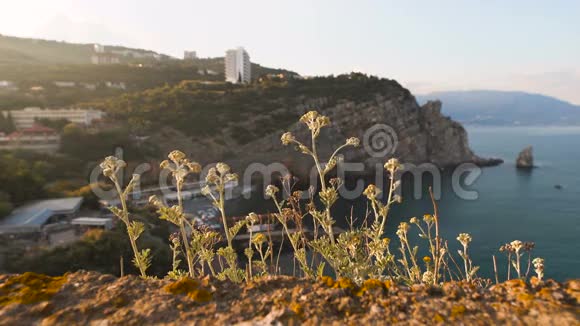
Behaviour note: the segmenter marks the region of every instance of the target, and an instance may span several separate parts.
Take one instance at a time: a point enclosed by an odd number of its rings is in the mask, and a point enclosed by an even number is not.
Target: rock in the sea
[[[516,163],[517,168],[528,169],[533,168],[534,166],[533,154],[533,150],[532,146],[527,146],[529,147],[524,148],[519,154],[517,158]]]

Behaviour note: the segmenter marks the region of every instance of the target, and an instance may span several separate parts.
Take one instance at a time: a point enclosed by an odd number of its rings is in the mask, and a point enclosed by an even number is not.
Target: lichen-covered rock
[[[34,273],[28,272],[21,275],[14,275],[5,280],[0,286],[0,306],[6,306],[14,303],[19,304],[31,304],[50,300],[60,289],[66,280],[66,276],[58,277],[52,277]]]
[[[529,146],[525,148],[518,154],[518,156],[516,160],[516,164],[517,168],[524,169],[529,169],[534,167],[533,148],[532,146]]]
[[[132,276],[118,278],[93,272],[81,272],[66,275],[57,292],[45,300],[36,302],[14,302],[0,307],[0,325],[149,325],[174,325],[195,324],[203,325],[230,324],[253,325],[290,324],[318,325],[323,324],[436,324],[494,325],[499,324],[528,325],[576,325],[580,324],[578,295],[580,280],[571,280],[564,284],[547,280],[532,286],[522,281],[511,281],[485,288],[465,282],[449,282],[440,287],[426,286],[399,286],[377,280],[369,280],[358,286],[346,279],[334,280],[327,278],[315,281],[284,276],[257,278],[248,283],[236,284],[227,281],[186,279],[179,281],[149,279],[145,280]],[[212,295],[204,300],[199,300],[189,294],[202,288]],[[0,288],[9,283],[12,277],[0,277]]]

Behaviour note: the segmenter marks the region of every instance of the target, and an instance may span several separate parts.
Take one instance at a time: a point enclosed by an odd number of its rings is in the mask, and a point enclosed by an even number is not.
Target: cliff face
[[[469,147],[467,134],[462,125],[440,114],[442,103],[438,101],[430,102],[421,107],[410,93],[401,87],[399,94],[389,96],[377,95],[373,98],[363,102],[343,101],[330,105],[328,99],[322,98],[305,105],[294,108],[301,114],[313,108],[330,117],[331,126],[323,130],[318,142],[318,151],[322,158],[326,158],[349,137],[358,137],[361,141],[361,146],[343,151],[346,161],[364,163],[367,169],[378,163],[383,163],[393,156],[405,163],[419,164],[424,163],[432,163],[441,168],[454,166],[468,162],[480,165],[491,165],[501,163],[492,159],[485,159],[475,155]],[[250,143],[240,148],[238,152],[243,166],[253,162],[269,163],[280,162],[285,164],[295,171],[307,172],[312,165],[310,158],[282,145],[279,138],[283,131],[279,131],[264,138]],[[305,125],[298,122],[289,129],[299,140],[309,144],[310,135]]]
[[[142,110],[153,114],[144,117],[153,123],[172,117],[171,122],[157,129],[152,141],[166,151],[177,148],[187,153],[194,159],[207,163],[225,160],[241,171],[250,163],[282,163],[294,170],[308,171],[313,164],[310,159],[281,144],[280,137],[285,131],[291,131],[302,141],[309,143],[309,132],[303,124],[297,122],[300,116],[310,110],[316,110],[330,117],[332,125],[324,129],[318,142],[321,159],[326,158],[349,137],[358,137],[361,141],[361,147],[344,151],[346,161],[366,163],[368,169],[376,163],[383,163],[391,157],[396,157],[405,163],[432,163],[441,168],[471,162],[482,165],[495,163],[476,156],[469,147],[465,128],[441,114],[441,101],[430,102],[421,107],[409,91],[395,81],[353,74],[309,80],[296,80],[273,86],[264,86],[259,84],[229,92],[210,92],[202,93],[194,86],[183,85],[174,89],[142,94],[148,103],[162,103],[179,98],[176,111]],[[209,129],[208,134],[195,131]]]

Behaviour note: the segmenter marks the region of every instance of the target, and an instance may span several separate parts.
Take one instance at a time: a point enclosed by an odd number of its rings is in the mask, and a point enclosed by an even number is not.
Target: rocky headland
[[[503,163],[502,159],[480,157],[470,150],[467,133],[462,125],[443,115],[441,111],[442,105],[441,101],[431,101],[422,106],[418,105],[414,97],[405,89],[401,87],[398,96],[388,96],[377,94],[373,98],[363,102],[343,101],[331,106],[327,105],[328,99],[322,98],[303,106],[294,109],[301,115],[313,107],[324,108],[318,111],[330,118],[332,124],[320,133],[318,152],[323,157],[329,157],[338,145],[342,145],[347,137],[358,137],[361,141],[361,146],[354,148],[350,147],[341,152],[348,162],[364,163],[366,171],[371,171],[376,164],[382,164],[390,158],[395,157],[403,162],[418,165],[425,163],[430,163],[441,169],[452,167],[465,163],[472,163],[479,166],[493,166]],[[280,137],[284,130],[280,130],[267,136],[240,147],[235,165],[244,166],[256,162],[267,164],[272,163],[283,163],[296,173],[306,176],[312,167],[312,163],[308,156],[297,154],[293,148],[281,146]],[[298,138],[307,142],[310,136],[301,123],[297,122],[288,129]]]
[[[249,283],[236,284],[207,279],[199,280],[184,279],[177,282],[154,279],[143,280],[135,276],[117,277],[91,272],[80,271],[60,277],[49,277],[32,273],[0,276],[0,325],[182,325],[186,324],[207,325],[249,325],[304,324],[308,325],[379,324],[423,324],[494,325],[499,324],[522,325],[580,325],[580,280],[570,280],[563,284],[550,280],[540,282],[533,277],[529,284],[521,280],[513,280],[483,288],[464,282],[449,282],[439,286],[414,285],[410,287],[393,284],[389,281],[368,280],[358,287],[347,279],[336,280],[326,277],[316,281],[283,276],[261,278]]]
[[[479,157],[470,149],[467,132],[462,125],[442,114],[440,101],[431,101],[420,107],[412,93],[395,81],[357,74],[289,81],[280,84],[262,85],[231,90],[215,84],[211,90],[202,89],[209,86],[192,83],[183,83],[174,87],[134,94],[119,101],[108,102],[105,106],[120,121],[135,114],[131,107],[150,103],[151,108],[144,106],[141,119],[147,122],[154,131],[149,140],[165,152],[178,148],[203,164],[225,161],[232,165],[235,170],[242,171],[251,163],[281,163],[296,171],[309,170],[312,165],[308,158],[295,153],[294,149],[282,146],[280,136],[287,131],[291,131],[302,141],[309,142],[309,133],[296,122],[306,111],[315,110],[329,117],[332,123],[320,136],[318,150],[322,158],[327,157],[349,137],[358,137],[361,141],[360,147],[343,151],[346,161],[365,163],[369,171],[377,163],[383,163],[394,156],[403,162],[416,164],[431,163],[440,168],[452,167],[464,163],[473,163],[480,166],[501,164],[502,160]],[[161,110],[167,103],[171,103],[172,110]]]

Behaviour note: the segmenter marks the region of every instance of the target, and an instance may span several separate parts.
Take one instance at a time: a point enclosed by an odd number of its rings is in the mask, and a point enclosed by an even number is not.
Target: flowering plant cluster
[[[456,237],[461,249],[456,251],[463,262],[462,269],[439,232],[439,211],[431,190],[433,213],[424,215],[422,219],[415,217],[399,224],[396,233],[398,240],[398,253],[390,250],[391,240],[384,235],[391,206],[402,202],[400,176],[404,166],[395,158],[391,158],[383,165],[389,179],[387,189],[382,189],[371,183],[362,194],[367,198],[370,208],[361,227],[355,228],[352,222],[350,228],[343,232],[337,232],[332,210],[344,180],[327,177],[341,161],[340,152],[346,148],[360,146],[359,138],[349,137],[324,161],[318,156],[317,143],[321,130],[331,124],[330,118],[315,111],[309,111],[299,119],[311,132],[307,141],[297,139],[292,133],[286,132],[281,137],[282,145],[294,145],[299,152],[311,158],[318,173],[320,189],[309,188],[307,203],[302,202],[304,191],[294,191],[291,177],[282,178],[281,189],[275,185],[268,185],[264,192],[273,202],[276,208],[275,218],[289,242],[301,276],[312,278],[322,277],[328,267],[336,277],[349,279],[358,284],[370,279],[389,280],[409,284],[421,283],[435,285],[448,280],[464,280],[485,286],[486,281],[477,276],[478,266],[474,266],[469,254],[472,237],[466,233],[461,233]],[[170,236],[170,245],[173,255],[171,270],[167,277],[175,279],[208,275],[206,268],[211,276],[236,282],[248,281],[256,277],[278,272],[279,254],[273,267],[274,249],[270,235],[254,230],[259,221],[258,214],[251,213],[244,219],[232,224],[227,220],[225,193],[228,184],[237,182],[238,177],[226,163],[219,163],[208,171],[202,192],[220,212],[226,246],[215,248],[222,238],[218,232],[204,229],[197,225],[185,214],[182,199],[182,190],[186,176],[201,172],[201,165],[190,160],[181,151],[172,151],[159,167],[168,170],[176,183],[178,205],[168,206],[153,195],[148,202],[157,209],[158,217],[175,225],[179,231]],[[145,229],[145,225],[130,218],[126,202],[127,197],[140,178],[135,174],[126,188],[122,189],[117,175],[126,163],[114,157],[107,157],[101,165],[104,174],[115,184],[122,208],[111,207],[111,211],[126,225],[134,256],[134,263],[144,278],[151,261],[149,249],[138,250],[137,241]],[[544,278],[544,261],[541,257],[532,260],[531,252],[535,244],[516,240],[501,247],[500,251],[508,254],[508,280],[513,266],[519,278],[527,278],[532,264],[539,280]],[[244,250],[246,268],[242,268],[233,240],[244,227],[249,233],[248,245]],[[418,259],[419,246],[411,244],[413,237],[409,236],[413,228],[417,230],[419,238],[425,240],[428,254]],[[528,256],[527,273],[523,271],[521,259],[526,252]],[[181,270],[181,256],[185,256],[187,270]],[[305,224],[313,225],[312,235],[306,231]]]

